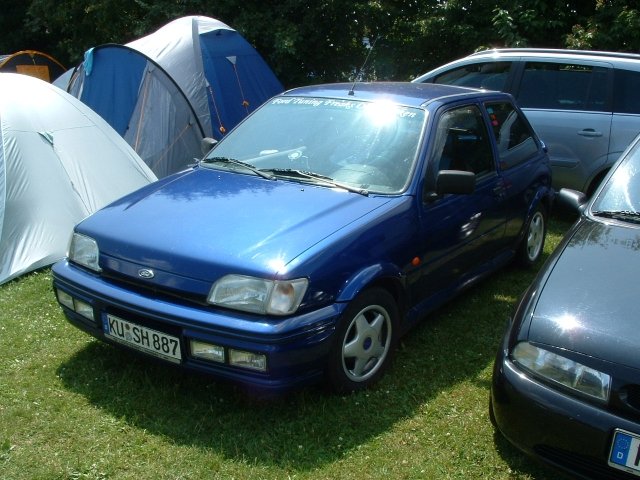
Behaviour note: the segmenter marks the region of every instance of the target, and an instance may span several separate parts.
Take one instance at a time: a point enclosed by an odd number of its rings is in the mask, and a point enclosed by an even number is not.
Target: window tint
[[[434,78],[434,83],[485,89],[503,91],[505,87],[509,70],[511,66],[511,62],[486,62],[466,65],[462,67],[450,70]]]
[[[474,172],[478,176],[496,171],[491,146],[486,128],[480,110],[475,106],[466,106],[445,112],[439,119],[432,161],[437,171],[442,170],[458,170]]]
[[[640,72],[621,70],[616,69],[614,75],[614,104],[613,106],[614,112],[625,113],[640,114],[640,96],[638,92],[640,92]]]
[[[525,68],[518,96],[518,104],[524,108],[534,108],[595,111],[606,111],[606,85],[607,69],[603,67],[596,67],[585,65],[561,63],[527,62]]]
[[[492,129],[495,137],[499,155],[500,165],[503,170],[513,167],[527,160],[537,153],[538,147],[534,139],[533,134],[529,126],[518,111],[508,102],[499,102],[494,103],[488,103],[485,105],[490,118]]]

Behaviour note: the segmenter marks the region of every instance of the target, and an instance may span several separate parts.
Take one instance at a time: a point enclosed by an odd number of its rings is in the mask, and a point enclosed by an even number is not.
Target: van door
[[[513,92],[517,101],[540,138],[547,146],[553,174],[553,184],[555,188],[565,187],[586,191],[590,180],[607,160],[612,120],[610,93],[612,66],[605,62],[584,61],[579,63],[552,59],[544,60],[525,60],[521,76]]]
[[[620,155],[640,132],[640,92],[640,71],[625,70],[616,68],[614,71],[614,81],[613,116],[610,145],[609,150],[609,160],[605,167],[609,167],[618,159]]]

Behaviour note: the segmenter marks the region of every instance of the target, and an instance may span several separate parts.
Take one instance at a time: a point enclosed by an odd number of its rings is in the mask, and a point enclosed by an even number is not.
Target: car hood
[[[572,230],[573,234],[554,263],[539,295],[529,329],[529,340],[581,353],[586,355],[640,369],[640,317],[638,311],[638,287],[637,280],[640,269],[640,229],[632,226],[601,222],[586,218]]]
[[[144,188],[99,211],[81,223],[76,230],[95,238],[109,269],[122,271],[143,267],[203,280],[212,280],[228,272],[270,276],[286,275],[288,265],[306,250],[390,202],[390,197],[370,197],[337,189],[202,168],[196,168]]]

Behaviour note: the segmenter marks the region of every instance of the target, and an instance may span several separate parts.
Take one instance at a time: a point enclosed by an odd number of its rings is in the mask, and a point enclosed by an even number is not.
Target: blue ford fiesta
[[[324,379],[335,391],[346,392],[365,388],[379,379],[389,364],[398,338],[427,313],[479,279],[515,258],[525,265],[533,264],[542,253],[548,211],[553,194],[546,150],[508,94],[437,85],[398,83],[362,83],[303,87],[272,98],[220,141],[197,165],[130,194],[82,221],[73,231],[68,258],[53,266],[54,290],[69,322],[102,340],[183,367],[262,389],[279,390]]]

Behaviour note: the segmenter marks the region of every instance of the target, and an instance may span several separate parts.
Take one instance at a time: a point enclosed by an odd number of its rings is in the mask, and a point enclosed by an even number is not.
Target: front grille
[[[580,455],[575,453],[543,445],[538,445],[533,448],[535,452],[548,462],[567,471],[580,478],[595,480],[638,480],[638,477],[610,467],[603,461],[592,457]]]
[[[102,278],[115,285],[138,294],[151,298],[169,301],[180,305],[189,306],[210,306],[202,296],[198,295],[188,294],[181,291],[177,291],[166,288],[159,288],[154,285],[137,282],[132,281],[129,277],[120,276],[112,273],[103,273]]]

